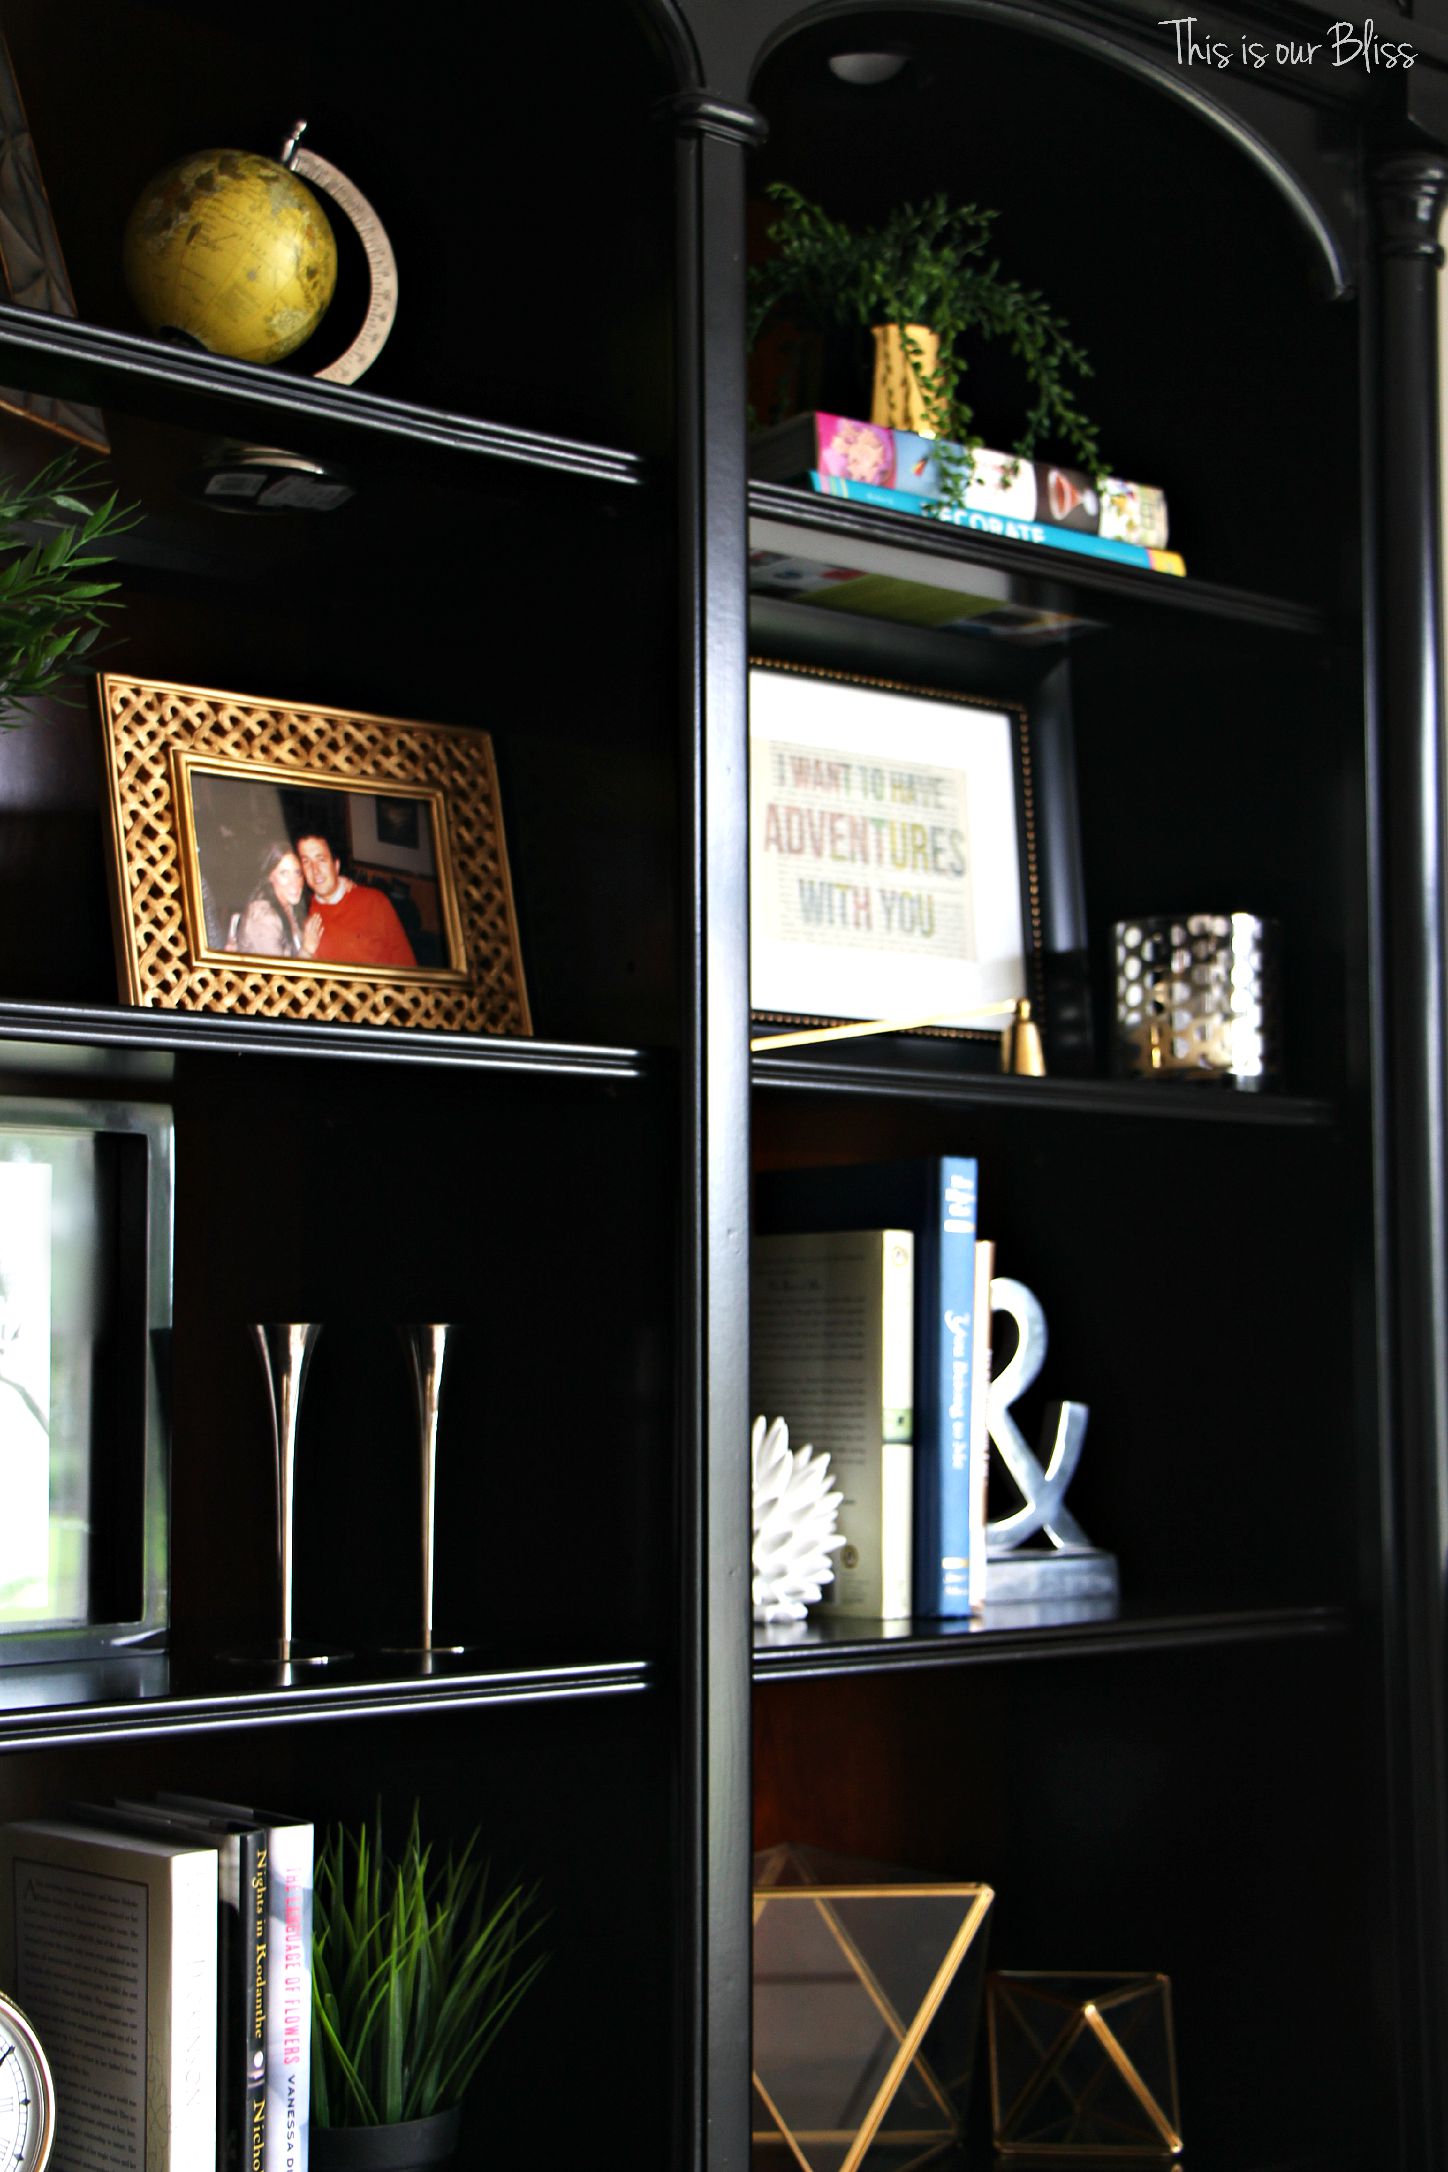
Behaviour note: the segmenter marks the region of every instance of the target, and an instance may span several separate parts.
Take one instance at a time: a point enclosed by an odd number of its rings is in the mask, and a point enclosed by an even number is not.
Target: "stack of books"
[[[995,1247],[977,1231],[977,1164],[973,1157],[945,1156],[919,1161],[767,1172],[757,1182],[751,1294],[751,1413],[787,1419],[792,1440],[830,1453],[832,1478],[844,1494],[838,1522],[846,1541],[821,1604],[838,1615],[887,1620],[964,1617],[984,1603],[990,1303]]]
[[[175,1795],[73,1806],[63,1819],[22,1821],[0,1828],[0,1977],[34,2024],[52,2064],[68,2162],[144,2166],[147,2172],[307,2172],[311,2049],[311,1935],[314,1835],[311,1823],[241,1806]]]
[[[899,513],[922,515],[995,537],[1068,551],[1095,559],[1179,575],[1186,573],[1181,555],[1166,548],[1169,515],[1163,490],[1117,477],[1092,478],[1081,471],[982,448],[968,449],[900,430],[822,412],[811,411],[758,434],[750,442],[749,471],[760,480],[807,483],[817,492]],[[946,473],[962,477],[961,491],[946,496]]]

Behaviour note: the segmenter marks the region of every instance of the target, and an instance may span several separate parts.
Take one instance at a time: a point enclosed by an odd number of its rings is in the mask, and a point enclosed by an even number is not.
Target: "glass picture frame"
[[[900,1030],[996,1038],[1021,996],[1043,1009],[1043,926],[1029,716],[1021,705],[896,681],[756,658],[750,668],[750,821],[751,1011],[754,1021],[809,1028],[876,1020]]]
[[[24,1099],[0,1096],[0,1470],[5,1498],[0,1520],[0,1663],[89,1658],[163,1646],[168,1616],[169,1437],[167,1425],[173,1260],[174,1144],[170,1110],[145,1103]]]

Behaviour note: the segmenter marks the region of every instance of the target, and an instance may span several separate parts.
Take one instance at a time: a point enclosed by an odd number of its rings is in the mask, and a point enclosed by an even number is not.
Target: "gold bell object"
[[[1045,1076],[1046,1068],[1040,1031],[1033,1019],[1030,999],[1023,997],[1016,1000],[1014,1017],[1001,1036],[1001,1072],[1019,1075]]]

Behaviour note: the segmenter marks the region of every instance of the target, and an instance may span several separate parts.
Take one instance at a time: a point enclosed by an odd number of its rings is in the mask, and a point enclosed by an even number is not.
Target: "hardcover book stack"
[[[1186,568],[1180,554],[1167,549],[1168,515],[1165,495],[1159,488],[1115,477],[1093,478],[1077,470],[978,447],[970,449],[835,414],[812,411],[777,425],[750,440],[750,472],[761,480],[808,483],[815,491],[898,513],[927,516],[991,536],[1065,551],[1102,561],[1183,576]]]
[[[56,2172],[86,2172],[123,2164],[154,2172],[307,2172],[310,2092],[312,1825],[243,1806],[175,1796],[74,1806],[64,1819],[22,1821],[0,1828],[0,1979],[13,1989],[47,2046],[62,2112],[54,2161]]]
[[[989,1383],[989,1287],[995,1248],[977,1232],[977,1164],[972,1157],[944,1156],[919,1161],[769,1172],[758,1178],[751,1302],[751,1411],[787,1419],[792,1440],[830,1453],[832,1478],[844,1495],[838,1522],[846,1542],[820,1605],[838,1617],[952,1619],[978,1612],[985,1597],[986,1393]]]

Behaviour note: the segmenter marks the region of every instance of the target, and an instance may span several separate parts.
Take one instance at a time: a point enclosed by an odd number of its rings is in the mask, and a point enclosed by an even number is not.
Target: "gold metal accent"
[[[987,1979],[987,2003],[993,2125],[996,2149],[1004,2155],[1078,2162],[1178,2158],[1182,2151],[1169,1979],[1161,1974],[1002,1972]],[[1119,2117],[1108,2123],[1094,2110],[1112,2077],[1123,2086],[1141,2124],[1124,2132]],[[1149,2082],[1126,2046],[1154,2018],[1160,2026],[1159,2071]],[[1007,2102],[1005,2038],[1012,2033],[1034,2060]],[[1097,2047],[1100,2057],[1082,2079],[1081,2053],[1088,2040]],[[1064,2123],[1080,2125],[1084,2138],[1058,2139],[1055,2132]]]
[[[112,844],[112,893],[120,978],[127,1001],[142,1007],[525,1036],[531,1032],[491,742],[484,731],[262,700],[168,681],[98,677]],[[435,969],[382,968],[238,956],[208,946],[188,781],[198,771],[423,799],[437,812],[437,875],[449,964]]]
[[[803,1029],[798,1031],[752,1038],[750,1044],[751,1053],[893,1033],[920,1031],[941,1025],[938,1019],[931,1017],[917,1020],[880,1020],[828,1027]],[[975,1006],[978,1015],[1017,1013],[1023,1004],[1029,1016],[1029,1004],[1023,999],[1009,999],[1002,1002]]]
[[[1001,1071],[1015,1075],[1045,1076],[1046,1068],[1040,1030],[1033,1020],[1030,999],[1021,996],[1015,1003],[1013,1020],[1001,1037]]]
[[[945,2141],[959,2138],[959,2125],[948,2094],[923,2056],[924,2039],[965,1956],[981,1930],[995,1895],[985,1884],[909,1883],[755,1886],[752,1896],[755,1925],[767,1908],[783,1903],[810,1907],[825,1924],[846,1965],[897,2044],[887,2068],[858,2126],[815,2130],[790,2126],[787,2107],[765,2085],[756,2067],[751,2076],[754,2089],[776,2127],[752,2132],[754,2146],[783,2143],[804,2172],[813,2172],[810,2145],[824,2144],[839,2172],[858,2172],[904,2079],[911,2070],[941,2114],[938,2126],[890,2130],[891,2146],[919,2147],[921,2164],[932,2161]],[[901,2015],[839,1915],[836,1904],[866,1901],[911,1901],[958,1899],[964,1913],[914,2013]]]

